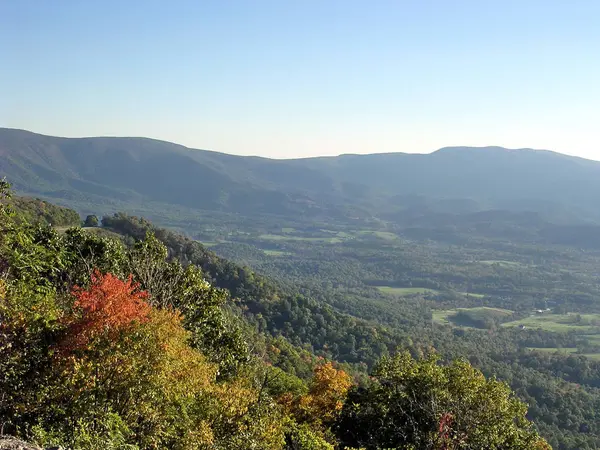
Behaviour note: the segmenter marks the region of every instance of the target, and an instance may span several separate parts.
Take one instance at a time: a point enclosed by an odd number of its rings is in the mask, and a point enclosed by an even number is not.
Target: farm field
[[[546,314],[532,315],[528,317],[514,321],[503,323],[502,326],[505,327],[523,326],[531,328],[539,328],[547,331],[562,332],[567,332],[572,331],[581,334],[596,334],[600,333],[600,314],[582,314],[569,313],[565,314]]]
[[[283,251],[275,250],[263,250],[264,254],[268,256],[273,256],[277,257],[286,256],[291,254],[292,253]]]
[[[336,237],[307,237],[287,235],[267,234],[263,234],[258,237],[262,240],[275,241],[302,241],[318,243],[327,243],[334,244],[343,242],[342,238]]]
[[[396,234],[389,232],[383,231],[363,230],[358,232],[358,234],[363,235],[367,235],[374,236],[381,239],[393,241],[399,239],[399,238]]]
[[[573,354],[577,353],[578,349],[574,347],[563,348],[549,347],[551,348],[541,347],[527,347],[528,350],[541,352],[544,353],[556,353],[556,352],[569,354]]]
[[[501,267],[508,268],[515,268],[524,267],[524,264],[517,262],[513,261],[501,260],[483,260],[478,262],[485,265],[497,265]]]
[[[486,296],[487,295],[477,293],[467,292],[461,292],[463,295],[475,298],[485,298]]]
[[[563,354],[567,354],[583,356],[593,360],[600,360],[600,353],[578,353],[578,349],[573,347],[563,348],[550,347],[550,348],[531,347],[527,347],[528,350],[552,354],[556,353]]]
[[[386,286],[377,286],[377,288],[380,292],[391,295],[400,296],[404,296],[418,294],[423,294],[434,295],[439,293],[439,291],[432,289],[420,287],[411,287],[405,288]]]
[[[452,319],[457,313],[462,312],[466,313],[471,320],[476,321],[484,321],[488,319],[492,320],[507,317],[513,314],[513,311],[499,308],[483,307],[475,307],[471,308],[458,308],[443,310],[436,310],[432,311],[432,319],[434,323],[457,326],[467,326],[454,322]],[[472,327],[476,329],[480,327]]]

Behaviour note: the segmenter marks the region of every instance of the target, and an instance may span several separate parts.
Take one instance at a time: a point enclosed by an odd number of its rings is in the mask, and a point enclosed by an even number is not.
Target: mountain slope
[[[284,160],[229,155],[210,151],[188,149],[176,144],[144,138],[61,138],[44,136],[20,130],[0,129],[0,176],[6,176],[18,191],[94,207],[97,212],[111,212],[125,204],[134,205],[152,202],[194,209],[253,214],[349,216],[379,216],[416,207],[436,211],[472,212],[490,209],[530,211],[600,220],[595,201],[600,194],[600,163],[546,151],[504,149],[499,147],[473,148],[460,147],[446,148],[430,154],[376,154]]]

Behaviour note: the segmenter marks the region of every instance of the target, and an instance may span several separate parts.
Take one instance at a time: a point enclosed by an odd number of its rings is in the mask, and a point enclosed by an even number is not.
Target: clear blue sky
[[[428,152],[447,145],[491,145],[544,148],[600,160],[600,0],[418,0],[406,1],[250,0],[244,1],[0,0],[0,126],[23,128],[46,134],[68,136],[112,135],[147,136],[230,153],[285,157],[348,153],[391,152]]]

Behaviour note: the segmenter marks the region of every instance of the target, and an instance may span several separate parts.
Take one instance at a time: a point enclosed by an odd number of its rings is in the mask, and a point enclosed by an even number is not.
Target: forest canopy
[[[503,382],[488,380],[465,360],[444,364],[435,359],[415,359],[405,352],[380,360],[369,377],[307,352],[280,336],[272,334],[247,319],[244,305],[233,299],[253,292],[266,294],[270,288],[247,278],[242,284],[231,279],[232,292],[215,286],[203,267],[177,257],[152,232],[135,241],[113,239],[76,227],[60,232],[46,224],[30,224],[18,219],[7,182],[2,181],[0,192],[0,431],[44,446],[55,445],[79,449],[248,449],[293,449],[380,448],[417,449],[500,448],[550,448],[525,417],[526,407]],[[254,298],[255,303],[278,301],[276,296]],[[244,284],[256,283],[256,291],[243,289]]]

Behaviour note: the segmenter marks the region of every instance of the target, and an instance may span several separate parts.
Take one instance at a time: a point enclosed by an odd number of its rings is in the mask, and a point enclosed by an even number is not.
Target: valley
[[[437,353],[445,361],[463,357],[486,375],[506,381],[521,399],[529,404],[529,416],[554,449],[594,448],[600,444],[600,428],[586,434],[578,431],[598,422],[595,405],[600,405],[600,237],[600,225],[589,203],[575,208],[563,198],[549,204],[539,199],[524,208],[523,199],[513,192],[503,199],[487,197],[484,189],[478,200],[446,198],[441,184],[436,193],[415,182],[415,195],[400,195],[406,187],[390,176],[385,183],[367,178],[352,198],[338,188],[357,166],[347,166],[358,157],[343,157],[339,160],[270,161],[176,148],[171,156],[170,144],[146,140],[64,140],[26,135],[34,141],[23,154],[0,134],[0,174],[16,177],[17,192],[76,208],[80,215],[95,214],[102,219],[102,228],[83,228],[87,234],[133,243],[152,228],[174,257],[197,264],[213,276],[211,280],[241,302],[243,315],[254,330],[314,355],[339,362],[358,378],[366,376],[382,357],[407,349],[417,358]],[[152,158],[167,161],[190,157],[188,171],[197,166],[211,171],[182,175],[175,190],[172,178],[149,166]],[[100,164],[95,174],[89,171],[103,157],[117,159],[150,177],[138,182]],[[478,150],[479,157],[492,159],[477,170],[490,174],[499,159],[507,157],[500,149]],[[473,150],[465,149],[420,156],[443,159],[445,165]],[[535,162],[563,161],[562,156],[524,151]],[[278,364],[295,374],[307,372],[297,361],[283,359]],[[163,183],[160,191],[148,183],[153,176]],[[53,224],[59,232],[66,233],[69,222]],[[387,163],[403,156],[376,156]],[[279,170],[287,171],[287,179],[273,175]],[[103,176],[113,177],[107,185],[99,184]],[[22,170],[12,173],[20,157]],[[372,164],[376,159],[367,158],[359,164]],[[71,177],[86,177],[84,184]],[[569,407],[557,403],[557,395]],[[575,168],[585,163],[574,159]],[[596,170],[591,161],[587,170]]]

